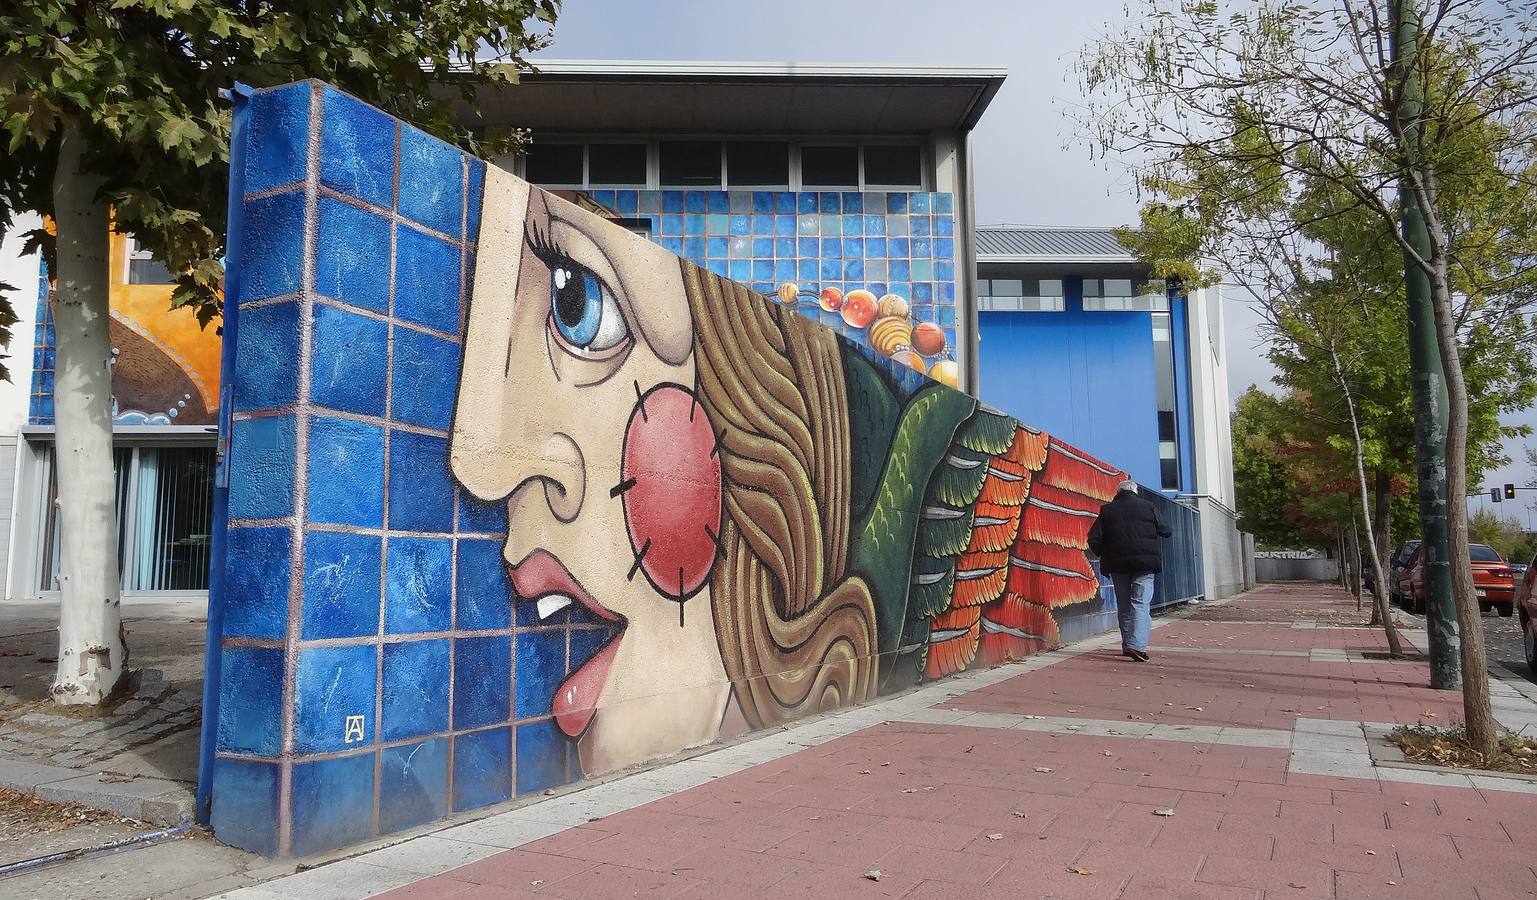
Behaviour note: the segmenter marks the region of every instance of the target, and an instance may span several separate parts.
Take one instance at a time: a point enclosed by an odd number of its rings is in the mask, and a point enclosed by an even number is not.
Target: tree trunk
[[[1423,263],[1432,257],[1431,239],[1421,199],[1408,170],[1398,179],[1405,266],[1405,284],[1414,409],[1415,450],[1423,559],[1423,585],[1432,689],[1455,690],[1461,687],[1460,628],[1449,563],[1448,507],[1465,503],[1465,498],[1451,493],[1447,483],[1446,460],[1448,402],[1429,273]],[[1418,75],[1421,3],[1417,0],[1395,0],[1392,6],[1393,26],[1391,49],[1399,98],[1394,114],[1406,167],[1419,157],[1425,89]]]
[[[1368,500],[1369,491],[1365,472],[1364,457],[1364,447],[1353,397],[1338,356],[1331,347],[1336,378],[1345,400],[1351,429],[1363,523],[1367,531],[1367,541],[1374,577],[1373,592],[1374,615],[1383,627],[1391,656],[1398,657],[1403,653],[1386,595],[1386,579],[1373,528],[1372,512]]]
[[[61,704],[98,704],[112,692],[126,671],[127,651],[122,635],[115,507],[116,495],[112,447],[108,277],[110,213],[96,195],[102,179],[82,171],[83,137],[67,128],[61,141],[52,190],[57,231],[55,319],[56,339],[55,409],[56,424],[55,461],[61,541],[59,563],[60,643],[53,697]]]
[[[1358,613],[1361,609],[1364,590],[1363,579],[1359,564],[1360,556],[1360,544],[1359,531],[1352,512],[1352,520],[1349,535],[1349,546],[1348,551],[1353,565],[1352,591]]]
[[[1373,498],[1375,518],[1373,525],[1378,556],[1382,563],[1386,575],[1391,579],[1392,575],[1389,563],[1392,553],[1393,544],[1392,537],[1392,479],[1385,469],[1377,469],[1373,474]],[[1391,582],[1385,586],[1385,592],[1389,599],[1390,610],[1393,588]]]
[[[1468,426],[1468,399],[1451,306],[1450,288],[1445,257],[1439,252],[1433,257],[1431,291],[1439,353],[1445,373],[1449,404],[1446,449],[1446,494],[1453,501],[1448,503],[1449,559],[1461,639],[1461,665],[1463,676],[1464,718],[1468,741],[1475,750],[1492,760],[1498,753],[1498,725],[1492,713],[1483,643],[1482,625],[1470,563],[1466,493],[1466,446]],[[1433,234],[1444,234],[1439,223],[1426,216]]]

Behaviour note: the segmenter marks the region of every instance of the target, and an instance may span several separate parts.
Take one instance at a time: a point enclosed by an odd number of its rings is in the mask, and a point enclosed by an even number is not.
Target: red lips
[[[549,594],[563,594],[582,604],[600,617],[610,621],[619,622],[622,617],[595,601],[557,558],[546,550],[540,549],[531,553],[521,562],[509,568],[510,577],[516,594],[524,600],[533,600]]]
[[[557,689],[551,700],[551,708],[558,726],[568,737],[577,738],[589,727],[623,635],[621,631],[584,664],[569,674]],[[620,616],[595,601],[555,556],[542,549],[533,552],[516,566],[510,567],[509,574],[516,594],[526,602],[551,594],[563,594],[582,604],[599,617],[617,623],[624,622]]]

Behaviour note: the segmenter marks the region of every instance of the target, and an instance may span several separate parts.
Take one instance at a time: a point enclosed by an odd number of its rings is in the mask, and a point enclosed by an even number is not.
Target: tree
[[[1537,190],[1537,118],[1531,111],[1537,92],[1537,0],[1438,1],[1428,14],[1408,0],[1252,0],[1230,3],[1145,0],[1122,27],[1086,48],[1078,64],[1092,101],[1085,120],[1097,147],[1122,154],[1136,168],[1139,186],[1202,222],[1203,258],[1219,259],[1232,274],[1267,268],[1275,245],[1301,239],[1291,211],[1299,194],[1327,182],[1355,208],[1374,216],[1402,253],[1407,283],[1428,284],[1434,344],[1447,392],[1444,460],[1421,466],[1421,483],[1445,484],[1440,497],[1465,494],[1469,394],[1458,338],[1459,324],[1530,303],[1537,262],[1537,232],[1528,227]],[[1488,696],[1477,606],[1467,561],[1466,509],[1459,501],[1444,505],[1450,554],[1442,563],[1451,577],[1461,641],[1465,717],[1470,741],[1484,755],[1495,753],[1497,736]],[[1478,177],[1482,189],[1462,191],[1467,208],[1448,202],[1446,191],[1454,181]],[[1455,244],[1460,218],[1485,223],[1457,256]],[[1434,625],[1432,656],[1458,635]],[[1423,401],[1415,406],[1426,435],[1434,409]],[[1423,221],[1425,241],[1399,226]],[[1431,503],[1421,513],[1425,522],[1440,514]]]
[[[1518,555],[1526,547],[1526,537],[1519,522],[1515,518],[1502,517],[1498,514],[1487,510],[1480,510],[1472,515],[1469,520],[1469,533],[1470,541],[1486,545],[1492,548],[1508,561],[1515,562],[1527,562]]]
[[[0,235],[10,228],[16,211],[36,211],[56,223],[56,235],[40,229],[29,236],[56,278],[56,453],[62,530],[60,652],[53,697],[61,703],[96,703],[108,696],[124,673],[127,653],[120,626],[111,444],[107,263],[108,228],[131,234],[179,276],[172,304],[194,308],[205,327],[218,316],[231,115],[217,92],[238,82],[267,86],[307,77],[322,78],[477,153],[503,152],[519,140],[517,134],[475,132],[453,112],[455,98],[472,104],[475,85],[515,81],[525,54],[546,45],[560,0],[376,0],[367,4],[272,0],[115,0],[111,2],[61,3],[56,0],[13,0],[0,8],[0,119],[7,150],[0,158]]]

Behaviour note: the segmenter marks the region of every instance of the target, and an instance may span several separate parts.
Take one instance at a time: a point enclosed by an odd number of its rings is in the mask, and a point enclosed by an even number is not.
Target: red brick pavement
[[[1287,773],[1286,750],[890,721],[409,885],[384,896],[392,898],[588,897],[1224,898],[1537,897],[1537,796]],[[1288,629],[1291,619],[1348,618],[1354,611],[1336,591],[1269,588],[1154,631],[1153,664],[1138,665],[1106,653],[1087,653],[955,698],[944,706],[979,711],[1291,730],[1296,718],[1412,722],[1431,711],[1441,723],[1457,719],[1457,698],[1427,690],[1423,666],[1309,662],[1306,658],[1225,653],[1159,653],[1160,648],[1250,649],[1381,648],[1381,634],[1362,628]]]

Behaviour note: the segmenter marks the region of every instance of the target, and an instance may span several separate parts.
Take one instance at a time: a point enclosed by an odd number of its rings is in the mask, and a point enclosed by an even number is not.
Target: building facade
[[[1148,272],[1107,228],[1058,228],[1004,225],[979,227],[977,279],[981,400],[1024,420],[1035,422],[1098,455],[1121,460],[1139,483],[1200,508],[1202,516],[1206,596],[1216,598],[1243,589],[1242,547],[1236,526],[1224,319],[1220,286],[1187,292],[1149,283]]]

